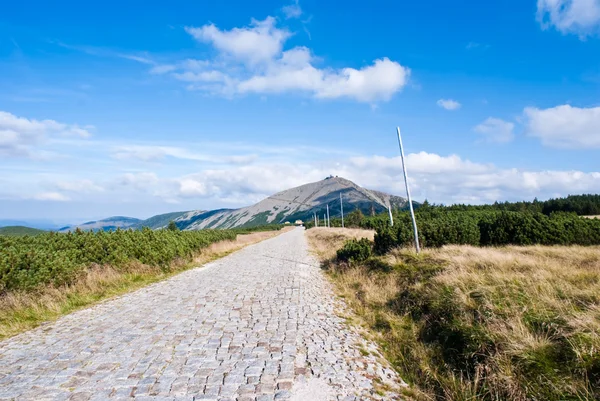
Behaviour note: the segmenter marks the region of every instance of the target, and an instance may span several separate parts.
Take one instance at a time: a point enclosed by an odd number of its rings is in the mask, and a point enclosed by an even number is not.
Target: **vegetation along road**
[[[70,314],[52,323],[0,342],[0,399],[99,399],[180,399],[245,400],[331,400],[394,399],[396,395],[382,390],[386,383],[401,382],[393,371],[380,364],[376,347],[346,326],[336,313],[342,306],[335,298],[329,283],[323,276],[316,260],[310,256],[303,229],[295,229],[237,252],[199,269],[191,269],[169,279],[87,309]]]

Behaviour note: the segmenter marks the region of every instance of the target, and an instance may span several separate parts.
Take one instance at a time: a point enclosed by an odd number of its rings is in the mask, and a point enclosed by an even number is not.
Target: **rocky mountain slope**
[[[293,188],[277,193],[251,206],[238,209],[220,209],[208,211],[202,210],[161,214],[145,220],[119,216],[61,228],[61,232],[73,231],[77,228],[84,230],[91,230],[138,229],[145,227],[157,229],[166,227],[173,220],[181,230],[194,230],[208,228],[225,228],[248,227],[274,223],[281,223],[312,219],[315,213],[322,219],[329,205],[330,217],[337,217],[341,216],[340,203],[340,193],[342,196],[345,214],[359,208],[364,214],[385,212],[390,204],[394,208],[403,208],[408,205],[405,198],[363,188],[344,178],[331,176],[323,180]]]
[[[191,211],[174,220],[180,229],[224,228],[245,227],[274,223],[293,222],[298,219],[305,220],[313,218],[313,212],[322,217],[326,212],[327,205],[329,205],[330,217],[340,216],[340,194],[342,195],[345,214],[358,208],[367,214],[372,210],[377,213],[385,211],[390,203],[393,208],[402,208],[407,205],[406,199],[381,192],[365,189],[346,179],[339,177],[329,177],[323,180],[283,191],[275,194],[254,205],[235,210],[227,209],[208,211]]]

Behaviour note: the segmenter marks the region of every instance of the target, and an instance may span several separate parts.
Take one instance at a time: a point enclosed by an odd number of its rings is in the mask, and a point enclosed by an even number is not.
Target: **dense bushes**
[[[238,232],[226,230],[210,230],[192,231],[152,230],[147,228],[139,231],[91,232],[78,231],[66,234],[50,233],[37,236],[11,237],[0,236],[0,291],[30,289],[40,285],[59,285],[71,283],[85,269],[94,265],[110,265],[117,269],[123,269],[135,262],[167,270],[172,262],[179,258],[191,258],[195,253],[212,243],[222,240],[234,240]]]
[[[429,210],[418,211],[416,215],[421,245],[425,247],[439,247],[450,244],[461,244],[479,246],[524,245],[540,244],[545,245],[600,245],[600,220],[582,218],[573,213],[553,213],[548,216],[540,213],[482,210],[470,210],[460,211],[434,208]],[[362,226],[377,230],[375,240],[375,251],[381,254],[396,246],[405,246],[415,241],[409,213],[396,213],[393,227],[389,227],[389,220],[382,215],[365,221]]]
[[[352,261],[359,262],[367,260],[372,254],[371,248],[372,246],[371,241],[365,238],[359,240],[355,239],[348,240],[343,247],[337,251],[337,260],[348,262]]]
[[[228,231],[234,232],[238,234],[247,234],[255,232],[278,231],[287,226],[283,224],[265,224],[267,225],[262,225],[249,227],[239,228],[228,229]],[[291,225],[287,227],[292,227]]]
[[[521,201],[523,202],[498,202],[488,205],[453,205],[445,208],[451,210],[487,210],[510,211],[538,213],[549,215],[555,212],[564,212],[575,213],[579,215],[600,215],[600,195],[586,194],[588,195],[571,195],[565,198],[559,198],[542,201],[535,200],[531,202]]]

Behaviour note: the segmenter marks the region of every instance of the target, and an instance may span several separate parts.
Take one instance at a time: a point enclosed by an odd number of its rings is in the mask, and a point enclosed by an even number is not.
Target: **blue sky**
[[[483,2],[348,2],[343,5],[306,0],[249,2],[105,2],[92,5],[79,2],[7,4],[0,15],[0,219],[48,218],[64,222],[119,214],[143,217],[167,211],[245,206],[280,190],[336,174],[370,188],[403,194],[395,127],[402,127],[414,197],[446,203],[544,198],[597,191],[600,186],[600,0],[514,0]]]

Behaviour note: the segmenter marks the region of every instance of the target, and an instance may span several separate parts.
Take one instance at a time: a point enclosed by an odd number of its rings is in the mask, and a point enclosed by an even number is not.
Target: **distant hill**
[[[157,229],[162,228],[168,226],[169,222],[177,219],[191,212],[187,211],[182,212],[176,212],[168,213],[157,215],[141,221],[134,226],[134,228],[139,228],[148,227],[153,229]]]
[[[24,235],[33,236],[38,235],[46,232],[46,231],[28,227],[22,226],[8,226],[4,227],[0,227],[0,235],[9,236],[26,236]]]
[[[120,216],[116,216],[96,221],[90,221],[82,224],[64,227],[59,230],[59,232],[64,232],[73,231],[78,228],[85,231],[105,231],[114,230],[118,228],[124,229],[131,228],[136,228],[136,225],[143,221],[142,220],[135,218]]]
[[[48,219],[32,218],[34,219],[0,219],[0,227],[17,226],[21,226],[34,228],[39,229],[46,231],[57,230],[64,224],[58,223],[52,220]]]
[[[323,180],[283,191],[269,197],[254,205],[238,209],[224,209],[209,211],[193,211],[182,215],[173,221],[182,229],[251,227],[266,224],[276,223],[293,222],[298,219],[303,220],[312,219],[315,212],[321,219],[326,212],[328,204],[331,218],[341,216],[340,205],[340,194],[342,195],[345,214],[357,209],[368,215],[371,211],[378,213],[385,211],[390,204],[392,208],[403,208],[408,205],[405,198],[363,188],[349,180],[339,177],[329,177]]]
[[[315,213],[322,219],[329,205],[330,218],[341,216],[340,203],[340,195],[342,196],[345,214],[359,208],[365,215],[386,211],[389,206],[395,209],[407,208],[406,198],[364,188],[344,178],[331,176],[323,180],[282,191],[250,206],[238,209],[199,210],[161,214],[142,220],[130,217],[116,216],[105,219],[61,228],[60,232],[73,231],[78,228],[84,230],[92,230],[139,229],[146,227],[157,229],[165,227],[173,220],[181,230],[195,230],[209,228],[227,228],[248,227],[312,219]]]

